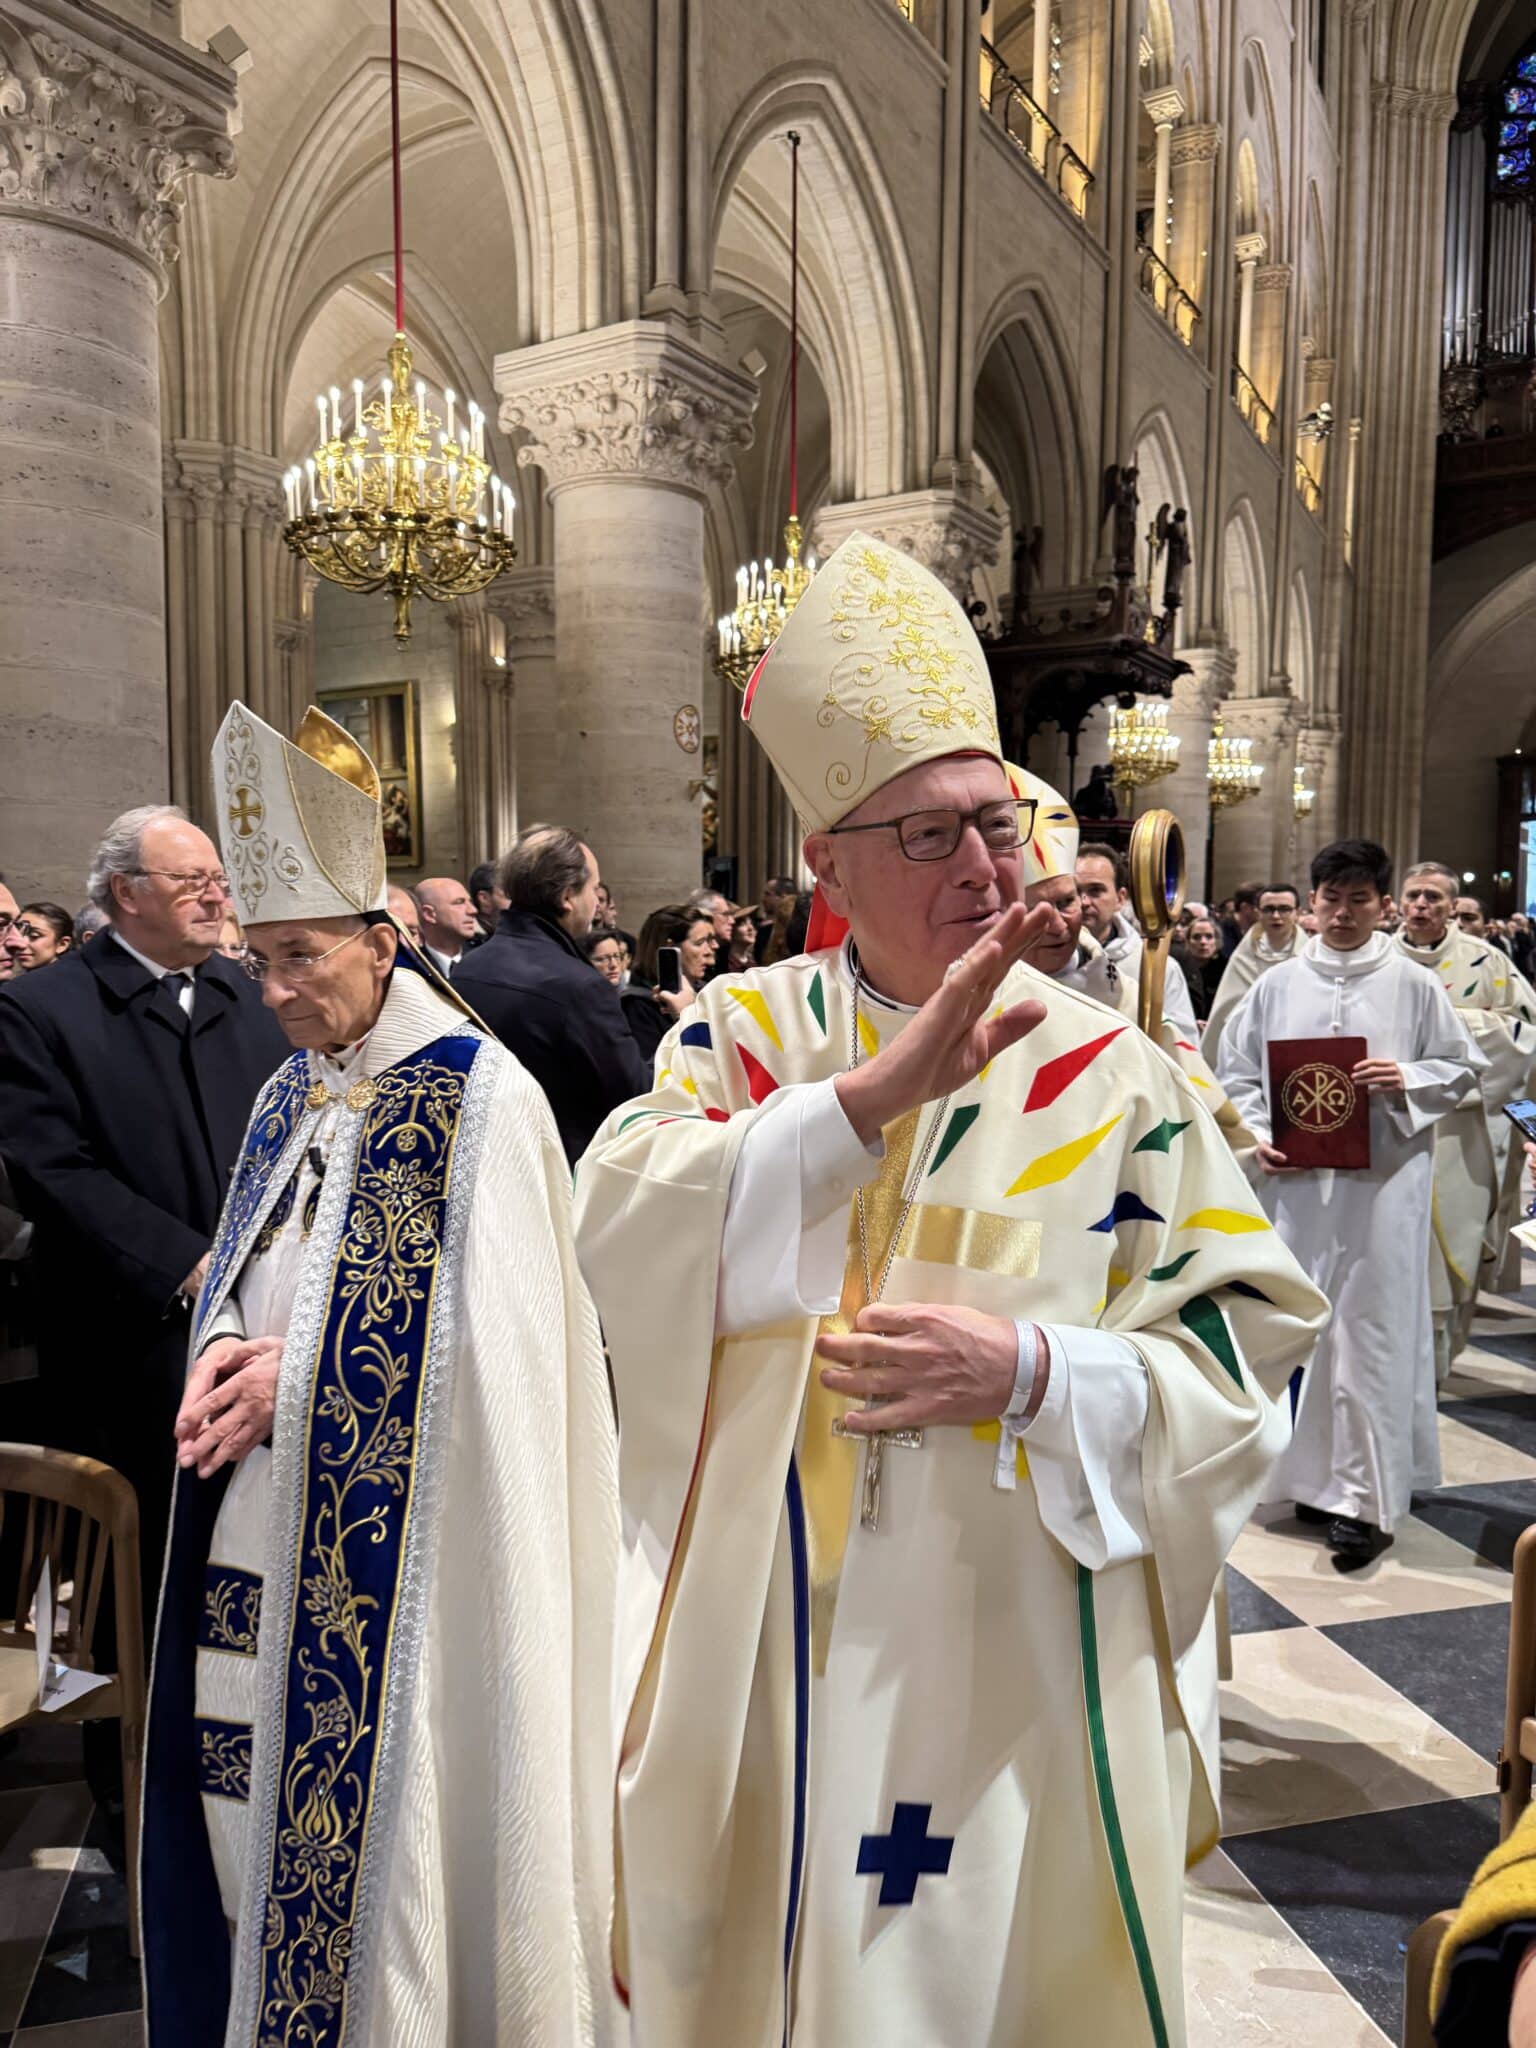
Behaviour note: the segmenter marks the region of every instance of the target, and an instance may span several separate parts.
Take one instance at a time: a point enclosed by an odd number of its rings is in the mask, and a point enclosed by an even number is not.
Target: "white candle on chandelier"
[[[336,387],[331,387],[330,395],[332,411],[332,420],[331,425],[333,439],[340,440],[343,436],[343,423],[340,390]]]
[[[353,378],[354,402],[354,435],[361,438],[363,434],[363,382],[361,378]]]
[[[494,528],[499,530],[501,525],[501,481],[498,475],[493,474],[490,480],[491,484],[492,508],[492,523]]]
[[[417,456],[415,460],[416,510],[423,512],[426,508],[425,457]]]
[[[328,426],[327,399],[323,393],[317,397],[317,403],[320,419],[319,439],[322,446],[329,439]]]
[[[385,377],[382,382],[383,423],[385,432],[389,433],[393,431],[392,412],[392,394],[391,381],[390,377]]]
[[[515,497],[510,489],[505,489],[503,500],[503,516],[505,537],[510,541],[514,538],[513,525],[513,520],[515,509]]]
[[[427,432],[427,423],[425,388],[423,380],[418,380],[416,386],[417,418],[416,422],[417,432]]]
[[[748,580],[748,573],[745,567],[739,567],[736,576],[737,584],[738,604],[744,604],[747,598]]]
[[[449,460],[447,465],[448,483],[448,499],[447,508],[450,516],[458,517],[458,472],[459,466],[456,460]]]
[[[391,510],[395,509],[396,496],[395,487],[395,455],[387,450],[385,457],[386,503]]]
[[[445,397],[447,417],[446,422],[446,440],[451,442],[454,438],[454,415],[456,396],[452,388],[446,388]]]
[[[307,458],[305,466],[309,485],[310,510],[312,513],[318,510],[316,482],[316,464],[314,458]]]

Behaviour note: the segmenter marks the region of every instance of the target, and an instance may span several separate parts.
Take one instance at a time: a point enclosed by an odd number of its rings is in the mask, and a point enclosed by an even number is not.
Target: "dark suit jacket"
[[[81,949],[0,988],[0,1144],[19,1208],[35,1223],[34,1258],[41,1310],[37,1338],[39,1367],[56,1443],[108,1459],[140,1486],[148,1550],[157,1507],[143,1498],[145,1475],[168,1496],[172,1465],[169,1431],[184,1376],[188,1313],[178,1294],[181,1283],[209,1247],[256,1093],[290,1050],[254,983],[218,954],[196,970],[193,1017],[184,1019],[172,994],[106,932]]]
[[[507,910],[490,940],[461,958],[453,976],[453,987],[523,1064],[548,1097],[569,1162],[574,1166],[605,1118],[614,1108],[652,1088],[651,1072],[627,1026],[615,989],[598,974],[562,928],[526,911]]]

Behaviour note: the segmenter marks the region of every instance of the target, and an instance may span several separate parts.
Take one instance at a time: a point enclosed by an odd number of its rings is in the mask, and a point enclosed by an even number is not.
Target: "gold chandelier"
[[[1212,812],[1233,806],[1258,793],[1264,771],[1263,766],[1251,760],[1253,741],[1249,738],[1227,739],[1219,717],[1213,724],[1208,753],[1208,791]]]
[[[1110,714],[1109,748],[1112,777],[1127,805],[1134,791],[1166,777],[1178,767],[1180,738],[1168,730],[1169,707],[1166,702],[1144,703],[1134,700],[1129,707],[1112,707]]]
[[[1315,793],[1305,782],[1302,764],[1299,759],[1295,765],[1292,795],[1294,816],[1300,819],[1311,815],[1315,802]]]
[[[798,157],[801,137],[791,130],[787,138],[791,151],[791,283],[789,516],[784,531],[784,561],[777,567],[772,558],[737,568],[737,605],[717,620],[716,672],[726,681],[742,691],[773,644],[817,571],[815,552],[805,555],[802,531],[797,514],[798,486]]]
[[[444,392],[444,413],[431,410],[426,383],[412,377],[412,356],[405,336],[397,0],[390,0],[390,65],[394,226],[395,332],[378,398],[367,399],[362,379],[353,379],[350,434],[338,387],[318,396],[319,440],[314,455],[287,473],[285,544],[326,579],[361,594],[388,588],[394,599],[396,640],[410,639],[412,597],[444,601],[480,591],[515,564],[514,498],[485,458],[485,415],[472,400],[460,410],[453,390]]]

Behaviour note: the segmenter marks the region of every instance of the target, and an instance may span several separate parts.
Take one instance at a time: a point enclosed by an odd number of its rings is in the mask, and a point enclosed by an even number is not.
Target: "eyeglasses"
[[[9,931],[14,921],[14,913],[0,911],[0,937]]]
[[[896,832],[901,851],[910,861],[925,862],[944,860],[954,853],[967,826],[975,826],[988,853],[1008,852],[1024,844],[1033,831],[1038,806],[1035,799],[997,799],[966,813],[950,810],[922,810],[872,824],[833,826],[829,835],[890,829]]]
[[[238,956],[238,963],[252,980],[263,984],[274,974],[290,986],[299,986],[310,980],[321,965],[345,947],[364,935],[368,927],[363,927],[320,955],[298,955],[279,961],[271,962],[249,950]]]
[[[178,885],[174,893],[179,897],[198,897],[213,893],[229,897],[231,893],[229,878],[223,871],[174,871],[139,868],[131,872],[143,876],[157,876],[171,880]]]
[[[19,917],[7,920],[7,927],[28,942],[35,942],[46,937],[56,936],[50,929],[28,923]]]

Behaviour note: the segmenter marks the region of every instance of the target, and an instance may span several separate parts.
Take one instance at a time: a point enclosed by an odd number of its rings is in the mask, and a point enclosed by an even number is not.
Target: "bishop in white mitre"
[[[809,828],[804,850],[830,908],[852,927],[842,944],[710,982],[660,1047],[655,1090],[612,1115],[577,1169],[578,1248],[605,1322],[619,1402],[623,1553],[619,1596],[616,1968],[638,2048],[780,2048],[779,2043],[1151,2048],[1185,2041],[1180,1949],[1182,1873],[1218,1832],[1211,1595],[1224,1557],[1288,1428],[1283,1389],[1326,1311],[1261,1213],[1194,1089],[1130,1024],[1016,963],[1045,912],[1022,909],[1022,864],[1039,808],[1009,789],[981,646],[951,593],[907,556],[858,534],[825,564],[748,688],[742,711]]]
[[[571,1249],[567,1166],[545,1098],[512,1056],[477,1025],[389,918],[377,772],[347,732],[311,709],[293,746],[237,702],[213,749],[223,856],[264,996],[296,1049],[257,1100],[200,1294],[178,1431],[179,1472],[151,1686],[142,1870],[147,2022],[151,2048],[304,2042],[306,2048],[582,2048],[612,2040],[609,1678],[617,1516],[612,1419],[596,1319]]]
[[[1484,1062],[1434,976],[1404,956],[1380,926],[1389,902],[1391,860],[1373,841],[1347,840],[1323,848],[1312,862],[1312,910],[1320,926],[1294,959],[1267,970],[1232,1015],[1221,1045],[1217,1076],[1244,1122],[1255,1133],[1265,1201],[1283,1238],[1333,1303],[1333,1318],[1300,1388],[1294,1436],[1265,1490],[1269,1499],[1295,1501],[1304,1519],[1324,1525],[1335,1566],[1345,1572],[1362,1569],[1393,1540],[1394,1527],[1410,1512],[1413,1492],[1441,1483],[1428,1260],[1436,1126],[1475,1090]],[[1267,1049],[1274,1040],[1363,1038],[1367,1057],[1353,1069],[1353,1084],[1369,1093],[1369,1167],[1297,1170],[1274,1143]]]
[[[1434,974],[1486,1062],[1478,1090],[1436,1125],[1430,1246],[1431,1294],[1438,1378],[1443,1379],[1470,1335],[1479,1287],[1493,1285],[1510,1226],[1524,1166],[1523,1148],[1512,1144],[1513,1129],[1502,1108],[1528,1091],[1536,1058],[1536,994],[1506,954],[1491,942],[1462,930],[1452,916],[1461,884],[1455,872],[1431,861],[1409,868],[1401,893],[1402,925],[1393,938],[1405,955]]]

